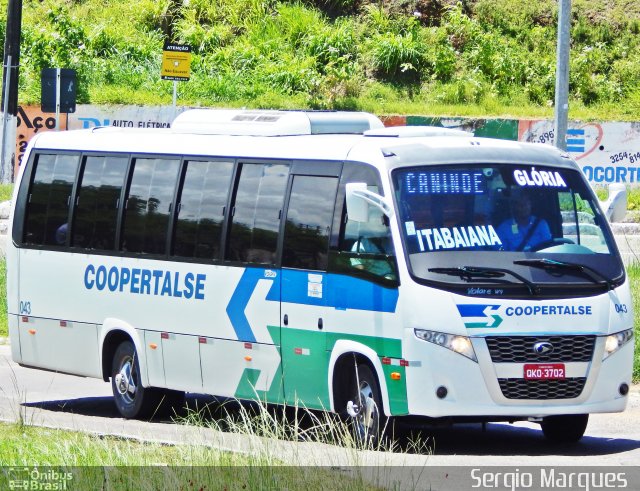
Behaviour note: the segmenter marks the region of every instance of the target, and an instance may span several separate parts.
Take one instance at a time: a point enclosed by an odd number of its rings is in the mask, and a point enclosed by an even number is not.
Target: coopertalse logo
[[[459,304],[457,307],[461,316],[462,317],[466,328],[496,328],[502,323],[503,318],[499,315],[497,313],[501,306],[499,305],[473,304]]]
[[[489,304],[458,304],[457,308],[467,328],[497,328],[506,319],[514,317],[569,316],[593,316],[592,305],[541,305],[511,306],[505,307],[501,305]]]

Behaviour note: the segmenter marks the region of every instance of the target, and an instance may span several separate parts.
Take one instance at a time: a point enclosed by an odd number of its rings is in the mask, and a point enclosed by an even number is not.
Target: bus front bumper
[[[471,417],[538,418],[551,415],[619,412],[625,409],[628,398],[627,392],[631,384],[633,359],[633,342],[628,343],[605,360],[601,360],[604,338],[598,338],[594,352],[594,359],[587,363],[566,363],[566,380],[538,380],[533,382],[538,389],[531,390],[531,381],[524,380],[524,364],[514,363],[493,363],[487,351],[476,349],[477,362],[443,347],[424,342],[413,342],[405,356],[410,362],[406,372],[409,415],[438,418],[443,417]],[[562,389],[573,384],[571,390]]]

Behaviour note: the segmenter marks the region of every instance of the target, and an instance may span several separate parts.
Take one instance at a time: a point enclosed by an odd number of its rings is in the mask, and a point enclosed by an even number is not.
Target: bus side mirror
[[[349,219],[358,222],[368,222],[368,202],[360,197],[358,191],[362,192],[367,190],[367,186],[366,183],[346,183],[346,198],[347,214]]]
[[[346,183],[346,198],[347,214],[350,220],[361,222],[367,222],[369,219],[369,206],[372,205],[381,210],[386,216],[391,217],[393,213],[392,207],[388,203],[385,198],[367,189],[366,183]]]
[[[614,183],[609,185],[608,190],[608,199],[602,203],[605,214],[610,223],[619,222],[623,220],[627,212],[627,192],[626,185]]]

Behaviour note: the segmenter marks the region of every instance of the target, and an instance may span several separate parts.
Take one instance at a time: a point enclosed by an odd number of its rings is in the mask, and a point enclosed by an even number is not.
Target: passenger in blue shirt
[[[498,226],[496,231],[502,242],[502,249],[512,251],[528,251],[543,243],[552,240],[552,235],[546,221],[531,214],[532,205],[530,197],[525,192],[519,192],[513,197],[512,204],[512,218],[507,219]]]

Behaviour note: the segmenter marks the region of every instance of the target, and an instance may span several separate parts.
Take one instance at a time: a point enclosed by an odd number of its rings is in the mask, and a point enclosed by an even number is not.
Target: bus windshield
[[[403,240],[415,276],[432,278],[431,273],[442,273],[442,267],[471,268],[482,264],[511,268],[551,265],[551,260],[584,264],[605,270],[594,273],[598,277],[621,274],[621,266],[609,228],[595,201],[595,195],[577,170],[568,168],[507,164],[470,164],[462,166],[426,166],[396,169],[393,174],[394,189]]]

